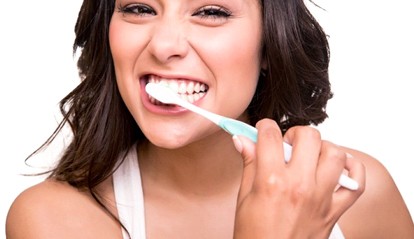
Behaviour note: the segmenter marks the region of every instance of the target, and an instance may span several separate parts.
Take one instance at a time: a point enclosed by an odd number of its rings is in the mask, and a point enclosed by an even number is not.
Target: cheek
[[[207,36],[203,37],[203,34],[199,34],[196,38],[192,38],[192,44],[197,51],[208,65],[217,65],[213,68],[228,69],[237,68],[239,72],[244,71],[248,72],[252,69],[260,69],[260,43],[261,39],[255,34],[243,34],[225,31],[227,32],[212,36]]]
[[[216,80],[215,84],[217,84],[215,93],[216,95],[215,99],[221,100],[215,104],[228,105],[231,109],[226,109],[233,112],[233,116],[237,116],[247,108],[255,92],[261,65],[261,39],[259,30],[255,31],[246,32],[244,26],[242,30],[232,30],[220,35],[217,34],[213,37],[207,37],[203,40],[201,37],[193,42],[205,42],[205,44],[199,46],[198,52],[202,59],[211,71]],[[207,43],[205,39],[209,39]],[[237,109],[234,108],[237,104]]]
[[[127,49],[130,47],[128,42],[130,38],[124,36],[127,32],[123,29],[123,25],[116,22],[117,21],[112,21],[110,25],[109,32],[109,42],[112,56],[115,69],[116,79],[121,94],[125,102],[125,98],[126,92],[124,91],[130,87],[127,86],[133,82],[126,82],[127,73],[126,73],[130,60],[127,60],[132,57]]]
[[[119,70],[130,69],[133,63],[137,53],[139,49],[139,37],[137,33],[133,30],[127,24],[123,24],[120,22],[115,20],[111,22],[109,30],[109,41],[111,52],[114,62],[115,67],[120,74]]]
[[[121,96],[127,107],[134,117],[135,119],[139,112],[138,108],[140,100],[140,87],[139,82],[134,72],[136,59],[139,54],[140,50],[137,31],[132,30],[130,26],[120,21],[115,20],[111,22],[109,30],[109,42],[115,70],[116,80]]]
[[[206,35],[206,33],[202,32],[197,33],[198,37],[194,41],[194,45],[199,46],[201,52],[205,56],[203,60],[215,70],[228,74],[227,77],[233,76],[242,79],[251,79],[255,81],[259,72],[261,63],[261,27],[254,21],[247,21],[232,25],[218,32]],[[202,46],[199,42],[205,42]],[[253,29],[248,31],[245,29]]]

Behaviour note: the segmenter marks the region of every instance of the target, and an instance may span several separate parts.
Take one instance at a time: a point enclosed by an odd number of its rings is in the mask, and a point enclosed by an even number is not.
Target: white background
[[[361,150],[379,159],[389,170],[401,192],[412,214],[414,213],[414,191],[411,185],[414,181],[413,158],[414,112],[413,107],[414,93],[410,86],[414,81],[414,45],[413,27],[414,19],[409,0],[386,1],[382,0],[350,0],[346,1],[330,0],[315,1],[327,10],[312,9],[330,37],[331,51],[331,81],[335,95],[328,105],[329,119],[320,128],[324,137],[336,143]],[[3,2],[0,17],[0,107],[1,111],[0,124],[0,224],[4,225],[6,214],[11,202],[23,189],[40,181],[43,177],[25,177],[18,174],[36,171],[24,165],[24,159],[52,133],[60,117],[57,108],[58,101],[77,85],[78,81],[74,58],[72,54],[73,30],[81,0],[62,1],[58,0],[20,0]],[[52,162],[59,151],[62,139],[59,139],[54,147],[34,159],[33,164],[40,166]]]

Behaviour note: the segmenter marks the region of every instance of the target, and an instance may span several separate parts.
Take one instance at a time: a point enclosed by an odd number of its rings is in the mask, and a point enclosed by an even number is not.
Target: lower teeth
[[[189,94],[179,94],[180,97],[184,100],[190,103],[193,103],[201,98],[205,95],[205,92],[199,92],[201,93]],[[157,100],[151,96],[149,96],[150,102],[155,105],[172,106],[174,105],[172,104],[165,104]]]

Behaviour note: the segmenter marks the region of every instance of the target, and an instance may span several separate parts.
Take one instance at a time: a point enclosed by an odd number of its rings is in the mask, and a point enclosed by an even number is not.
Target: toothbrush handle
[[[218,123],[219,126],[227,132],[232,135],[243,135],[251,140],[256,143],[257,141],[257,129],[252,126],[240,121],[229,118],[222,117]],[[342,186],[351,190],[357,190],[359,186],[357,182],[351,178],[341,173],[338,184]],[[291,145],[284,142],[283,144],[284,150],[284,158],[286,163],[290,161],[291,157],[292,149]]]
[[[254,142],[256,143],[257,141],[257,129],[254,127],[241,121],[236,120],[229,118],[222,117],[218,123],[219,126],[227,132],[232,135],[242,135],[248,138]]]
[[[224,117],[219,121],[219,126],[232,135],[242,135],[248,138],[254,142],[255,144],[257,141],[257,129],[254,127],[250,125],[240,121],[229,118],[224,118]],[[284,148],[284,155],[285,161],[286,163],[290,161],[292,147],[288,144],[284,142],[283,144]]]

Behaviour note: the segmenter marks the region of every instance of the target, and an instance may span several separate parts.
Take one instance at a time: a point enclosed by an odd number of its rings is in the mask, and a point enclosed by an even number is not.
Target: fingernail
[[[346,152],[347,159],[348,158],[354,158],[352,154],[351,156],[351,154]]]
[[[241,153],[243,149],[243,145],[241,141],[237,135],[233,135],[233,137],[232,137],[234,145],[236,149],[239,153]]]

